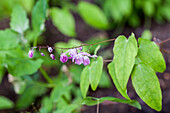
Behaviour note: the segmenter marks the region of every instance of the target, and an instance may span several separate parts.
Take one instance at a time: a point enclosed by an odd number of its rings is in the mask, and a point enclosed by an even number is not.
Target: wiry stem
[[[107,40],[95,43],[91,44],[86,44],[84,43],[79,46],[77,46],[70,48],[66,48],[56,47],[52,47],[53,49],[57,48],[58,49],[64,49],[62,50],[66,49],[70,49],[77,48],[85,46],[91,46],[96,45],[102,43],[109,42],[117,39],[110,39],[108,40]],[[35,46],[38,48],[48,48],[48,46]],[[34,48],[36,47],[31,47]]]

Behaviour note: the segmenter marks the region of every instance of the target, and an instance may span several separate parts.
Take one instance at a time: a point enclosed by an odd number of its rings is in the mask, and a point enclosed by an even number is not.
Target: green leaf
[[[73,113],[71,112],[77,108],[77,105],[72,104],[68,106],[67,106],[62,109],[54,111],[53,113]]]
[[[71,86],[67,87],[69,86],[56,85],[58,86],[54,86],[56,87],[52,90],[50,98],[53,102],[58,102],[61,97],[67,92],[70,90]]]
[[[115,72],[115,68],[114,61],[113,61],[108,65],[108,69],[109,73],[110,74],[113,81],[117,89],[121,94],[122,96],[129,100],[130,100],[129,96],[128,96],[126,91],[122,89],[122,86],[121,88],[119,81],[118,83],[118,79]]]
[[[92,97],[88,97],[83,99],[82,104],[89,105],[87,106],[92,106],[103,102],[106,101],[110,101],[115,102],[124,103],[137,108],[140,109],[141,109],[141,107],[138,101],[134,100],[129,100],[121,99],[113,97],[106,97],[98,98]]]
[[[92,90],[95,91],[100,81],[103,69],[103,59],[100,55],[98,58],[97,56],[97,59],[93,61],[89,69],[91,70],[89,70],[90,72],[90,82]]]
[[[0,109],[8,109],[13,108],[14,105],[12,101],[5,97],[4,96],[0,96],[0,101],[1,105],[0,103]]]
[[[1,82],[5,73],[5,67],[3,65],[3,61],[4,57],[0,55],[0,85],[1,83]]]
[[[80,83],[80,87],[83,97],[85,98],[88,90],[89,88],[89,81],[90,73],[90,69],[89,71],[90,66],[86,66],[83,70],[81,74]]]
[[[147,64],[151,67],[157,72],[164,72],[166,70],[166,66],[165,61],[162,54],[159,49],[157,45],[155,43],[145,39],[141,39],[140,37],[139,42],[139,47],[138,56],[142,62]]]
[[[151,34],[150,30],[145,30],[142,34],[141,38],[151,40],[152,38],[152,32]]]
[[[43,86],[38,85],[33,83],[34,84],[29,85],[25,90],[21,96],[20,95],[16,103],[16,108],[19,109],[23,109],[27,107],[33,103],[36,98],[36,97],[41,96],[47,91],[45,87]]]
[[[126,17],[130,15],[132,11],[132,0],[105,0],[104,6],[104,10],[110,18],[110,16],[115,20],[113,21],[119,22],[124,18],[122,17]]]
[[[42,64],[43,61],[40,59],[34,61],[32,60],[26,59],[12,58],[14,59],[9,59],[7,63],[8,67],[7,67],[10,74],[12,74],[14,76],[18,76],[29,75],[34,73],[39,69]]]
[[[46,112],[48,113],[52,111],[53,105],[53,104],[49,97],[44,97],[42,101],[42,106],[40,110],[41,111],[45,111],[43,110],[47,111],[43,113],[47,113]]]
[[[155,5],[151,0],[147,0],[143,2],[143,10],[145,14],[146,15],[150,17],[154,14],[155,10],[155,6],[153,5]]]
[[[35,3],[37,4],[33,7],[32,14],[32,23],[33,31],[37,33],[37,36],[41,34],[41,33],[44,29],[44,24],[46,17],[47,4],[47,0],[39,0]]]
[[[160,86],[159,81],[153,69],[149,66],[145,64],[142,63],[140,64],[135,65],[135,66],[132,73],[131,77],[133,86],[134,86],[135,90],[139,96],[147,105],[156,110],[159,111],[162,109],[162,97],[161,90]]]
[[[30,13],[33,7],[34,3],[35,0],[19,0],[19,1],[27,12]]]
[[[89,4],[91,3],[81,1],[80,3],[79,1],[78,8],[81,18],[82,17],[86,23],[95,28],[100,29],[107,29],[109,25],[108,21],[102,10],[97,6],[93,4]]]
[[[113,50],[114,56],[115,72],[116,77],[119,84],[123,91],[126,92],[126,88],[127,84],[128,81],[132,70],[135,62],[135,58],[137,54],[138,49],[137,44],[137,42],[134,35],[133,33],[128,39],[128,41],[125,36],[120,36],[116,39],[115,44]]]
[[[3,66],[2,67],[0,63],[0,85],[1,83],[1,82],[5,73],[5,70],[4,72],[5,68]]]
[[[75,27],[75,22],[73,17],[71,13],[66,9],[52,8],[51,11],[51,16],[53,23],[58,29],[59,31],[66,35],[71,37],[75,37],[76,36]]]
[[[23,34],[23,32],[29,28],[29,20],[27,19],[27,15],[25,10],[19,5],[16,5],[13,10],[11,17],[11,20],[10,25],[11,29],[21,34]]]
[[[0,45],[0,50],[3,49],[11,49],[17,47],[19,42],[19,35],[12,31],[13,30],[7,29],[5,30],[0,30],[0,43],[1,47]]]

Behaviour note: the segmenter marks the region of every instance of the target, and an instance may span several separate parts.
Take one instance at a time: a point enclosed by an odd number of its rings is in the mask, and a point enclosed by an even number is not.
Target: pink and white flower
[[[63,52],[60,56],[60,60],[63,64],[64,63],[68,61],[68,56],[64,53]]]
[[[90,64],[90,60],[89,57],[97,57],[97,55],[90,55],[89,53],[85,52],[77,52],[77,50],[78,50],[82,51],[82,47],[78,48],[70,49],[64,53],[63,52],[60,56],[60,60],[63,64],[64,63],[68,61],[68,59],[72,59],[72,62],[75,62],[75,64],[79,65],[83,64],[85,66]],[[69,58],[66,54],[68,53],[70,57]]]

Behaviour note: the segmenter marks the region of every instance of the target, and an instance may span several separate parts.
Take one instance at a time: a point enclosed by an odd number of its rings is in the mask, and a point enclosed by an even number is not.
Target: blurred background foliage
[[[63,35],[70,37],[68,42],[55,42],[54,46],[59,47],[72,47],[81,45],[81,41],[77,40],[75,14],[79,15],[87,25],[97,30],[106,31],[106,32],[118,29],[120,34],[121,32],[120,28],[124,28],[125,25],[130,26],[135,28],[141,25],[144,25],[146,29],[149,29],[151,20],[153,20],[159,23],[170,21],[170,0],[95,0],[91,1],[89,0],[85,1],[81,0],[0,0],[0,22],[4,19],[10,19],[9,27],[0,31],[0,83],[8,74],[8,80],[12,85],[12,90],[18,95],[14,100],[13,97],[6,98],[5,96],[0,96],[0,105],[0,109],[9,109],[13,111],[21,111],[33,109],[43,113],[51,112],[58,113],[63,113],[80,112],[82,107],[81,103],[82,97],[79,86],[81,72],[85,66],[78,66],[70,63],[66,66],[58,61],[61,51],[57,49],[54,53],[56,56],[57,61],[54,61],[49,58],[49,53],[45,49],[40,50],[45,54],[45,57],[41,56],[38,50],[35,51],[33,60],[28,58],[28,52],[31,47],[44,44],[44,40],[49,40],[43,33],[46,31],[45,22],[51,19],[53,24]],[[99,85],[100,88],[108,88],[112,85],[106,70],[103,71],[102,80]],[[93,43],[112,38],[104,35],[100,36],[88,37],[90,38],[83,43]],[[98,53],[106,59],[112,57],[112,53],[106,50]],[[147,37],[151,40],[152,36],[151,31],[147,30],[142,34],[142,37]],[[101,51],[108,47],[109,43],[105,43],[100,46]],[[71,76],[73,80],[72,84],[68,85],[68,76]],[[90,47],[90,52],[93,53],[97,45]],[[82,51],[87,51],[89,47],[84,47]]]

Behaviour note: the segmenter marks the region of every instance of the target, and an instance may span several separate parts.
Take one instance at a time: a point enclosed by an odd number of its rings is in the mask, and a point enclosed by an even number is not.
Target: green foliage
[[[83,97],[85,98],[87,94],[87,92],[89,88],[89,84],[90,84],[89,80],[90,68],[89,70],[90,66],[86,66],[83,70],[81,74],[80,83],[80,87]]]
[[[53,113],[73,113],[71,112],[77,108],[77,105],[72,104],[72,105],[67,106],[64,108],[63,109],[54,111]]]
[[[1,47],[0,45],[0,50],[4,50],[11,49],[17,47],[17,46],[19,42],[19,35],[11,30],[9,29],[5,29],[7,30],[0,30],[0,41],[1,39],[0,43]]]
[[[48,113],[52,111],[53,105],[52,100],[49,99],[51,98],[45,97],[44,97],[42,101],[42,106],[40,110],[41,113],[47,113],[48,111]]]
[[[37,71],[40,67],[43,61],[40,59],[39,59],[35,61],[27,59],[24,59],[15,58],[8,60],[7,65],[8,65],[8,69],[9,73],[13,75],[14,76],[18,76],[29,75],[34,73],[37,72]]]
[[[69,9],[62,9],[56,8],[52,8],[51,11],[51,16],[53,23],[58,29],[59,31],[66,35],[71,37],[75,37],[76,36],[75,27],[75,23],[74,19],[72,15],[68,10]]]
[[[5,97],[4,96],[0,96],[0,101],[1,105],[0,103],[0,109],[6,109],[13,108],[14,104],[12,101]]]
[[[36,98],[36,97],[41,96],[46,92],[46,88],[39,85],[37,85],[33,83],[34,84],[29,84],[22,95],[20,96],[16,103],[16,108],[18,109],[22,109],[27,107],[33,103]]]
[[[143,2],[144,6],[143,4],[143,10],[145,14],[146,15],[150,17],[154,14],[155,10],[155,8],[154,4],[152,0],[147,0]]]
[[[17,5],[14,7],[11,17],[11,20],[10,25],[11,29],[21,34],[23,34],[23,32],[29,28],[29,21],[28,21],[26,12],[21,6]]]
[[[135,66],[132,73],[132,82],[135,89],[135,90],[141,99],[148,105],[152,108],[158,111],[160,111],[162,108],[162,95],[160,86],[159,81],[153,69],[149,66],[145,64],[144,65],[141,61],[141,63],[135,65]]]
[[[104,10],[107,15],[107,16],[111,16],[114,20],[114,21],[119,22],[123,20],[125,16],[126,17],[127,17],[131,14],[132,10],[132,0],[105,0],[104,6]]]
[[[103,65],[103,59],[100,55],[97,59],[92,62],[90,66],[86,66],[83,70],[81,74],[80,85],[81,90],[83,97],[86,97],[87,92],[89,87],[89,84],[91,84],[91,87],[93,91],[95,91],[100,81],[102,75]]]
[[[66,91],[67,93],[69,89],[70,91],[71,86],[66,86],[68,87],[61,85],[57,85],[53,90],[51,93],[51,97],[49,98],[51,98],[53,102],[58,102],[60,99],[65,93]]]
[[[81,18],[82,17],[86,23],[93,27],[97,29],[108,29],[109,25],[108,21],[105,15],[101,9],[97,6],[93,4],[89,4],[91,3],[80,1],[82,2],[79,2],[78,6],[78,10],[80,14]]]
[[[100,81],[102,75],[103,65],[103,59],[100,55],[95,61],[93,61],[90,67],[90,73],[89,77],[92,90],[95,91]]]
[[[126,86],[132,70],[135,62],[135,58],[137,54],[138,50],[137,46],[137,42],[134,36],[134,34],[132,34],[128,39],[128,41],[125,36],[120,36],[116,39],[113,50],[114,56],[114,58],[115,72],[116,75],[115,75],[117,79],[117,81],[124,92],[126,92]]]
[[[152,34],[147,30],[143,32],[142,36],[139,40],[139,48],[133,33],[128,39],[124,36],[120,36],[116,39],[113,50],[114,56],[113,61],[108,66],[108,70],[115,86],[120,93],[125,99],[120,99],[112,97],[105,97],[99,98],[89,97],[85,98],[87,94],[90,84],[93,91],[97,90],[97,87],[106,88],[110,87],[111,83],[105,70],[103,70],[103,58],[96,53],[103,53],[100,51],[98,52],[99,48],[103,48],[107,46],[108,42],[100,45],[88,46],[83,46],[83,51],[89,50],[99,57],[91,59],[91,62],[89,66],[84,67],[84,66],[73,65],[68,67],[69,70],[62,70],[56,75],[48,77],[48,75],[45,70],[51,75],[50,70],[53,65],[55,70],[59,71],[61,63],[57,61],[54,61],[47,57],[50,54],[46,51],[41,50],[45,55],[45,57],[41,56],[39,52],[35,51],[33,59],[28,59],[28,53],[33,40],[34,46],[36,46],[38,37],[43,33],[46,19],[50,15],[53,23],[62,34],[72,37],[76,37],[75,25],[75,21],[73,16],[70,12],[78,13],[87,24],[99,30],[107,30],[110,28],[119,27],[127,22],[134,27],[140,25],[140,17],[139,12],[147,18],[155,17],[159,21],[170,20],[169,11],[170,2],[166,1],[163,2],[159,0],[148,0],[144,1],[138,0],[107,0],[98,2],[98,6],[84,1],[80,1],[77,6],[65,0],[56,3],[51,6],[54,8],[48,7],[48,0],[38,0],[33,7],[35,0],[22,0],[4,1],[0,1],[0,17],[5,14],[5,17],[11,14],[10,28],[5,30],[0,30],[0,81],[1,81],[7,69],[8,72],[8,77],[9,81],[13,86],[15,93],[19,94],[15,107],[17,109],[24,109],[29,107],[36,100],[37,96],[42,98],[40,112],[45,113],[51,112],[58,113],[71,113],[81,109],[82,94],[84,98],[82,104],[90,105],[95,105],[106,101],[110,101],[124,103],[132,106],[141,109],[140,104],[135,100],[131,100],[127,93],[127,84],[131,74],[132,83],[136,92],[145,103],[152,108],[158,111],[162,110],[162,96],[159,81],[156,75],[156,72],[161,72],[165,71],[166,67],[164,59],[157,45],[153,42],[151,42]],[[68,43],[60,42],[55,43],[55,47],[72,48],[76,46],[79,46],[83,43],[72,38]],[[9,109],[14,107],[13,102],[2,96],[0,96],[0,105],[0,109]],[[91,44],[108,39],[104,32],[98,36],[92,38],[85,43]],[[66,75],[70,75],[73,79],[72,83],[68,85],[68,79]],[[31,13],[31,26],[29,26],[29,20],[27,17],[27,13]],[[57,59],[62,50],[57,50],[56,59]],[[47,79],[47,83],[41,82],[44,78]],[[43,66],[44,70],[41,68],[43,62],[45,62]],[[107,55],[105,51],[103,57]],[[103,7],[104,11],[99,7]],[[6,7],[6,11],[2,10]],[[43,77],[39,77],[42,73]],[[36,72],[40,69],[40,72]],[[63,50],[64,52],[68,50]],[[113,54],[109,51],[111,55]],[[78,87],[80,83],[80,88]]]
[[[129,100],[121,99],[113,97],[104,97],[100,98],[90,97],[86,97],[88,98],[84,98],[82,102],[82,104],[89,105],[87,106],[92,106],[98,104],[99,104],[105,101],[110,101],[115,102],[124,103],[137,108],[140,109],[141,109],[141,107],[138,101],[134,100]]]
[[[32,13],[32,26],[33,30],[35,33],[36,34],[35,37],[40,35],[44,29],[44,25],[45,27],[44,23],[47,15],[46,10],[47,12],[47,1],[45,0],[38,0],[33,8]]]
[[[131,35],[128,40],[123,36],[119,36],[116,40],[115,42],[115,46],[113,50],[114,54],[114,58],[112,62],[108,65],[108,69],[114,83],[117,89],[121,94],[124,97],[129,100],[130,100],[129,96],[127,95],[127,91],[123,89],[122,85],[126,88],[129,77],[131,73],[131,77],[132,81],[135,90],[139,96],[147,105],[156,110],[159,111],[162,109],[162,96],[159,81],[157,77],[155,72],[161,72],[165,71],[166,67],[165,62],[161,53],[159,49],[155,43],[150,41],[147,39],[143,39],[144,37],[139,39],[139,49],[137,46],[137,42],[134,36],[135,35]],[[121,71],[125,72],[124,69],[128,69],[125,74],[129,73],[129,75],[125,78],[128,80],[123,79]],[[130,42],[131,39],[131,46],[133,46],[126,51],[126,47],[128,45],[128,41]],[[123,59],[120,58],[125,55],[128,54],[125,58],[124,58],[126,62],[122,63]],[[122,59],[116,62],[120,65],[115,65],[115,63],[117,59]],[[123,64],[124,63],[124,67],[120,69],[121,65],[119,64]],[[118,68],[119,70],[117,74],[116,72],[116,68]],[[126,83],[125,86],[121,84]],[[127,53],[131,51],[129,54]],[[132,62],[127,62],[130,61]]]
[[[33,7],[35,0],[19,0],[22,5],[27,12],[30,13]]]
[[[160,52],[159,48],[155,43],[145,39],[141,39],[140,37],[139,41],[139,45],[138,56],[142,62],[147,64],[153,68],[156,72],[164,72],[166,68],[165,60],[164,59],[161,52]]]
[[[129,100],[130,100],[130,99],[125,90],[123,90],[118,81],[118,79],[115,72],[115,65],[113,61],[108,65],[109,74],[110,74],[114,84],[115,84],[115,85],[117,89],[121,94],[122,96]]]

